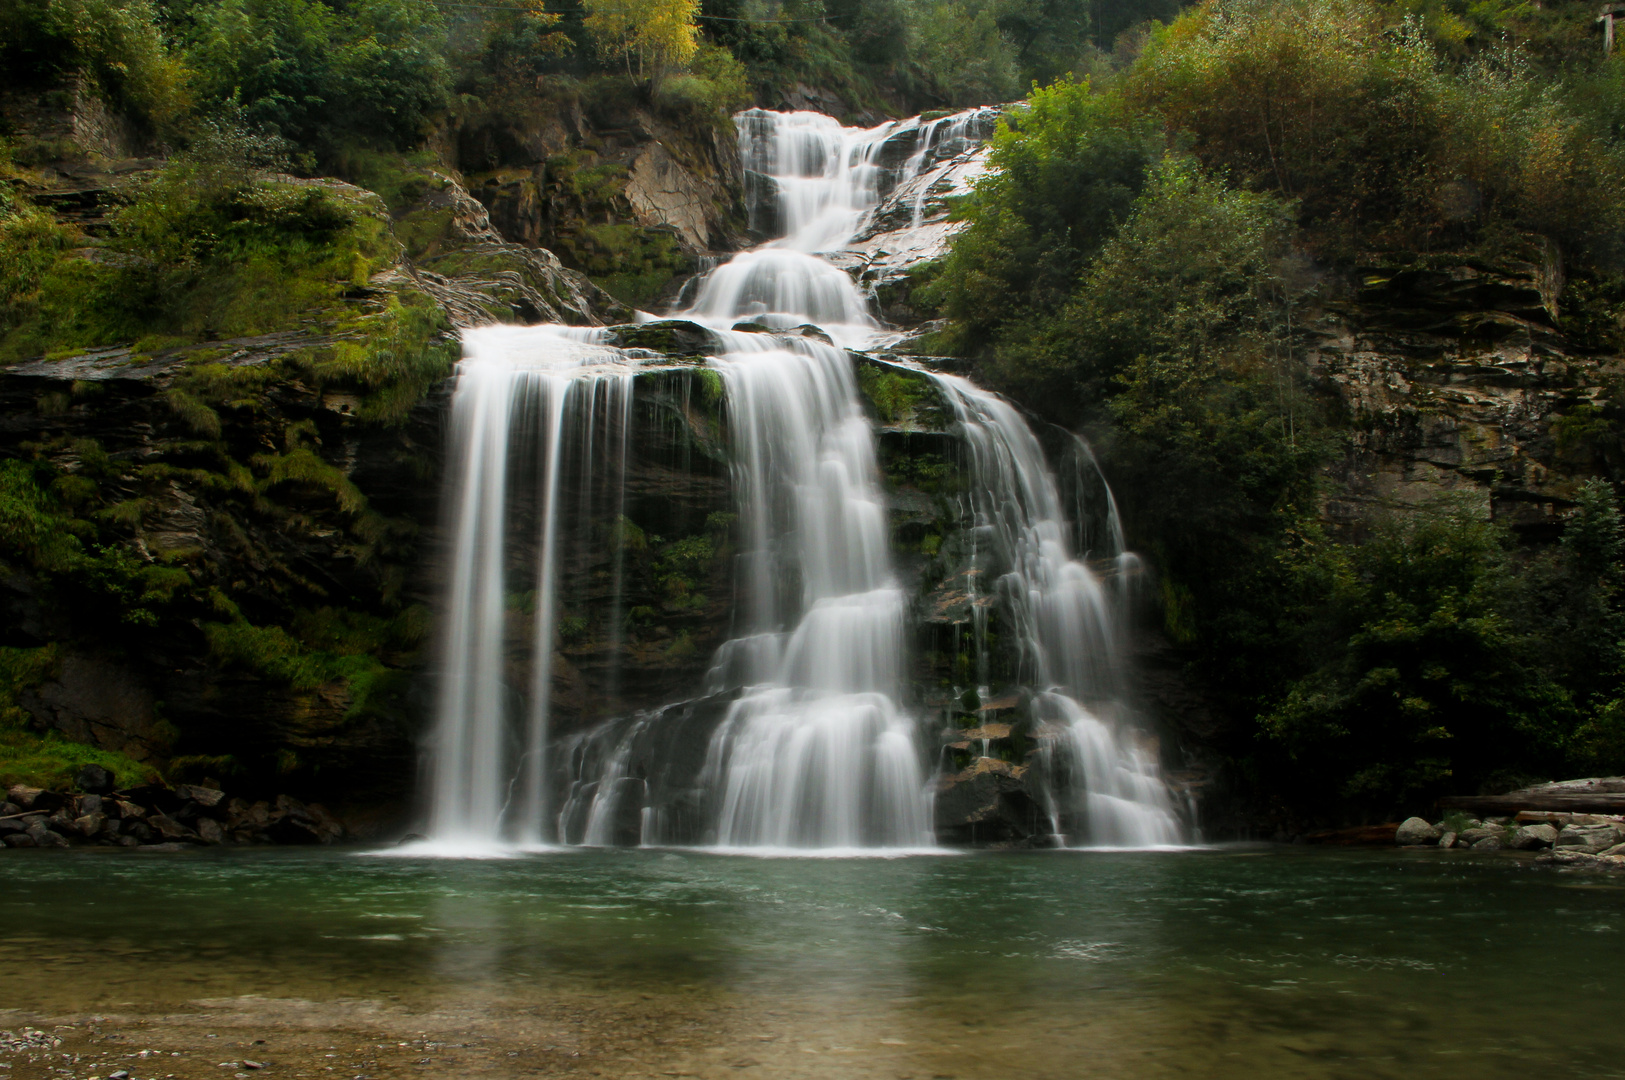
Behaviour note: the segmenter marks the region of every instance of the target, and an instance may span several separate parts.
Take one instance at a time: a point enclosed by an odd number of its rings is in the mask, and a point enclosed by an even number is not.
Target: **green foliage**
[[[1479,790],[1509,769],[1524,775],[1551,776],[1585,765],[1620,766],[1612,702],[1605,699],[1621,679],[1620,519],[1611,488],[1596,483],[1585,490],[1559,552],[1538,555],[1516,552],[1501,532],[1464,507],[1447,507],[1387,523],[1369,543],[1328,553],[1331,587],[1317,617],[1304,629],[1303,644],[1316,663],[1263,718],[1263,732],[1282,747],[1302,775],[1334,782],[1336,794],[1381,813],[1414,804],[1443,788]]]
[[[280,134],[302,146],[321,149],[354,141],[407,148],[418,141],[429,117],[446,103],[451,75],[443,45],[443,19],[431,0],[359,0],[339,6],[313,0],[222,0],[194,9],[188,51],[200,98],[207,104],[239,107],[248,124]]]
[[[0,69],[7,84],[33,88],[65,77],[82,76],[115,106],[162,130],[176,122],[188,105],[183,63],[166,44],[159,18],[159,7],[150,0],[0,0]]]
[[[1612,245],[1625,220],[1616,192],[1624,163],[1617,149],[1598,139],[1561,85],[1540,75],[1525,51],[1512,48],[1481,49],[1454,64],[1426,29],[1461,25],[1448,5],[1387,4],[1374,0],[1212,0],[1157,33],[1128,78],[1125,92],[1191,138],[1193,149],[1207,165],[1230,171],[1241,183],[1299,201],[1302,222],[1324,254],[1345,261],[1370,248],[1424,250],[1444,244],[1496,244],[1517,231],[1535,231],[1577,250]],[[1493,25],[1499,18],[1494,5],[1478,4],[1470,14]],[[1426,7],[1433,23],[1414,13]]]
[[[11,562],[35,571],[58,595],[61,601],[89,620],[104,620],[105,627],[132,631],[157,625],[163,613],[187,598],[192,577],[183,569],[143,561],[122,545],[102,543],[97,525],[68,513],[30,464],[12,459],[0,462],[0,563]],[[115,504],[129,512],[122,517],[118,512],[103,516],[111,524],[130,524],[130,515],[139,515],[140,502]]]
[[[1151,166],[1163,155],[1163,139],[1157,123],[1136,114],[1115,94],[1097,93],[1086,83],[1059,83],[1038,90],[993,139],[989,160],[993,170],[979,183],[963,212],[970,225],[958,236],[935,281],[922,290],[925,299],[955,319],[970,348],[1022,337],[1036,321],[1059,309],[1074,292],[1080,273],[1128,214]]]
[[[448,321],[442,310],[427,297],[415,292],[385,297],[381,310],[351,320],[346,328],[358,338],[340,343],[321,355],[307,360],[305,366],[321,385],[335,384],[360,389],[366,394],[360,412],[361,419],[399,425],[433,385],[450,374],[459,352]]]
[[[179,342],[257,334],[281,329],[315,312],[337,313],[344,295],[394,255],[385,224],[375,212],[316,184],[298,184],[263,178],[260,167],[275,160],[278,144],[233,128],[217,127],[143,186],[131,204],[112,215],[111,235],[93,259],[70,250],[71,234],[25,215],[0,223],[0,244],[21,252],[36,285],[5,286],[0,361],[62,348],[110,345],[158,335]]]
[[[427,635],[428,615],[421,607],[412,607],[389,619],[346,609],[325,608],[297,613],[291,631],[280,626],[255,626],[238,616],[231,621],[205,623],[203,627],[213,659],[224,668],[245,671],[298,690],[307,690],[342,681],[351,694],[346,720],[373,714],[398,687],[399,671],[386,665],[385,659],[401,659],[419,646]]]
[[[723,123],[735,112],[751,105],[752,97],[746,68],[726,49],[702,40],[685,73],[664,78],[655,89],[654,100],[661,109],[680,122],[692,118],[700,122]]]
[[[861,364],[858,368],[859,385],[863,393],[874,406],[883,421],[892,424],[909,421],[933,393],[922,377],[896,370],[886,370],[871,364]]]

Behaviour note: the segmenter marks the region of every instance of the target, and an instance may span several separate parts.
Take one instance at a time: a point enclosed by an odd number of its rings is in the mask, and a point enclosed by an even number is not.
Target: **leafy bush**
[[[196,12],[188,53],[201,100],[207,105],[240,107],[249,125],[273,131],[303,146],[326,149],[350,140],[409,148],[420,140],[428,118],[446,103],[450,82],[442,18],[431,0],[358,0],[338,7],[311,0],[225,0]]]
[[[66,76],[82,75],[111,102],[161,130],[179,121],[188,104],[183,63],[166,45],[159,21],[159,8],[150,0],[0,0],[0,70],[5,71],[5,82],[14,86],[34,86]]]
[[[270,332],[314,311],[333,311],[343,294],[361,284],[394,254],[381,213],[319,185],[268,178],[259,167],[273,160],[279,144],[229,127],[213,128],[139,190],[131,204],[112,214],[110,235],[103,246],[83,256],[72,251],[73,233],[27,213],[0,223],[0,246],[15,251],[27,277],[0,273],[5,288],[0,359],[13,359],[62,347],[85,348],[162,336],[176,343]]]
[[[1022,336],[1035,322],[1056,311],[1073,295],[1084,267],[1127,216],[1152,164],[1163,155],[1163,137],[1156,121],[1134,113],[1120,96],[1095,91],[1086,83],[1058,83],[1038,91],[993,138],[989,160],[993,171],[980,181],[962,214],[970,224],[957,238],[936,279],[922,291],[922,299],[957,319],[972,348],[1006,336]]]
[[[1596,140],[1557,84],[1537,76],[1526,53],[1514,49],[1482,50],[1452,65],[1410,5],[1388,5],[1375,0],[1211,0],[1157,33],[1124,84],[1131,99],[1162,114],[1176,131],[1190,134],[1197,156],[1249,186],[1299,201],[1302,222],[1325,255],[1347,261],[1369,247],[1422,250],[1442,244],[1495,243],[1508,231],[1536,231],[1569,246],[1590,247],[1600,235],[1610,242],[1625,222],[1616,191],[1623,162],[1616,150]]]

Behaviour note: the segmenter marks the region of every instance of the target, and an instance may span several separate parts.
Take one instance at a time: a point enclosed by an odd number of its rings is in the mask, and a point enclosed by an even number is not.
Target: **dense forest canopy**
[[[1201,4],[1151,32],[1130,66],[1092,81],[1060,81],[1037,91],[994,141],[994,172],[960,211],[970,225],[919,295],[949,318],[935,347],[976,357],[984,376],[1063,425],[1087,427],[1098,441],[1132,525],[1159,568],[1165,631],[1185,644],[1234,716],[1255,718],[1235,744],[1236,763],[1291,803],[1361,805],[1378,814],[1446,789],[1504,788],[1534,776],[1618,770],[1625,765],[1625,683],[1621,682],[1617,450],[1621,413],[1611,391],[1571,402],[1556,437],[1592,465],[1578,469],[1568,530],[1555,548],[1524,543],[1477,508],[1447,499],[1368,522],[1362,536],[1331,530],[1324,517],[1327,466],[1347,453],[1357,422],[1320,392],[1304,363],[1313,321],[1405,268],[1521,265],[1549,284],[1546,315],[1580,351],[1616,355],[1622,326],[1625,150],[1618,121],[1625,64],[1603,53],[1593,4],[1231,0]]]
[[[1226,762],[1243,785],[1329,817],[1392,814],[1447,789],[1490,790],[1541,777],[1625,770],[1625,602],[1617,484],[1625,479],[1625,405],[1614,368],[1625,325],[1625,56],[1604,54],[1595,3],[1570,0],[706,0],[0,0],[0,62],[10,94],[54,93],[76,80],[139,128],[169,159],[111,218],[97,261],[70,257],[83,238],[29,199],[23,175],[55,148],[12,139],[0,168],[0,361],[95,345],[196,341],[273,329],[309,311],[357,328],[343,297],[396,256],[378,220],[322,188],[283,182],[335,174],[377,192],[392,209],[410,194],[432,135],[455,118],[629,98],[680,128],[731,137],[731,112],[811,86],[866,117],[1015,101],[990,149],[993,170],[956,211],[966,225],[947,257],[915,274],[913,303],[938,320],[924,347],[968,361],[981,378],[1055,423],[1090,435],[1118,492],[1131,540],[1155,569],[1156,628],[1202,681],[1226,724]],[[1355,311],[1401,271],[1522,266],[1543,291],[1541,323],[1598,376],[1551,419],[1552,467],[1570,478],[1562,536],[1514,534],[1470,500],[1448,499],[1336,527],[1326,519],[1329,478],[1362,420],[1327,394],[1308,362],[1316,320]],[[44,568],[137,628],[186,593],[178,571],[133,564],[89,525],[66,525],[95,470],[73,482],[9,461],[0,477],[3,557]],[[441,317],[403,302],[365,317],[373,345],[322,361],[369,386],[376,415],[393,416],[447,364]],[[330,635],[241,646],[330,673],[347,669]],[[223,388],[192,386],[200,435]]]

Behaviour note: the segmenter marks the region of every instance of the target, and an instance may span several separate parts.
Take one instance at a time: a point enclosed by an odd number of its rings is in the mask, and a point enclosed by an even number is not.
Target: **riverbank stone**
[[[1395,834],[1395,842],[1401,846],[1436,845],[1441,836],[1440,831],[1433,825],[1421,817],[1411,817],[1402,822]]]
[[[1593,854],[1597,854],[1618,844],[1625,839],[1620,830],[1611,825],[1579,825],[1571,824],[1564,827],[1556,837],[1554,846],[1558,848],[1571,849]]]
[[[1457,837],[1457,833],[1452,831],[1446,831],[1440,838],[1438,842],[1438,846],[1443,849],[1451,848],[1456,843]]]
[[[1503,846],[1501,839],[1495,836],[1489,836],[1478,840],[1471,845],[1472,849],[1478,851],[1492,852],[1501,850]]]
[[[1547,824],[1519,827],[1511,838],[1510,846],[1518,850],[1542,850],[1554,846],[1558,838],[1558,830]]]

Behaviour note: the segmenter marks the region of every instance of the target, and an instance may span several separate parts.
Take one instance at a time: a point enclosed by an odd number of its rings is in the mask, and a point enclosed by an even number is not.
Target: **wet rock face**
[[[1047,836],[1051,830],[1043,805],[1043,792],[1033,790],[1029,767],[982,756],[957,774],[942,777],[938,782],[935,809],[937,834],[944,842],[975,846],[1030,844],[1036,839]]]
[[[651,291],[666,297],[664,281],[693,271],[696,255],[741,246],[746,219],[740,170],[732,130],[668,122],[650,102],[634,96],[621,100],[538,102],[534,107],[505,110],[500,117],[464,121],[449,141],[472,196],[486,207],[492,227],[508,242],[555,252],[567,266],[616,285],[622,293]]]
[[[1374,516],[1394,508],[1417,507],[1449,494],[1535,539],[1555,539],[1578,484],[1602,463],[1583,460],[1586,449],[1561,446],[1553,425],[1594,396],[1607,380],[1607,363],[1575,351],[1556,329],[1556,297],[1563,281],[1554,257],[1535,244],[1526,258],[1487,263],[1439,256],[1427,264],[1364,267],[1352,301],[1331,307],[1313,330],[1319,339],[1311,352],[1311,371],[1348,412],[1352,433],[1346,457],[1330,471],[1335,484],[1324,508],[1329,522],[1358,538]]]
[[[431,395],[398,426],[368,423],[356,414],[345,394],[316,389],[282,362],[289,353],[320,339],[289,333],[224,343],[230,368],[264,373],[253,405],[219,409],[218,442],[200,451],[198,434],[174,408],[174,392],[191,367],[193,349],[139,359],[123,349],[0,369],[0,455],[35,460],[70,478],[93,468],[102,492],[139,500],[140,512],[101,539],[127,549],[135,566],[173,567],[193,589],[218,588],[255,627],[291,625],[300,613],[325,608],[388,616],[421,580],[420,552],[412,537],[434,527],[434,490],[423,483],[437,469],[443,396]],[[303,762],[359,789],[400,790],[409,780],[414,752],[409,717],[347,718],[354,698],[342,683],[297,687],[224,663],[205,630],[219,612],[174,610],[143,630],[80,618],[73,577],[48,579],[14,566],[0,589],[0,644],[29,649],[55,642],[56,662],[49,678],[17,695],[35,727],[161,766],[177,755],[230,756],[247,770],[270,769],[281,754],[303,755]],[[224,456],[244,463],[244,477],[255,476],[252,461],[287,450],[295,428],[308,452],[351,485],[368,512],[399,538],[363,559],[358,541],[356,505],[346,506],[333,489],[303,482],[263,483],[258,497],[211,482],[209,473],[185,471]],[[36,402],[56,395],[70,405],[41,412]],[[144,484],[143,477],[167,468],[175,479]]]

